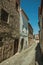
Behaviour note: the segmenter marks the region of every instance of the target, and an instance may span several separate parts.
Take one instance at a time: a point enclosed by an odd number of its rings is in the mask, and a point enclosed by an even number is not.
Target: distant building
[[[30,23],[28,23],[28,41],[29,45],[32,45],[33,43],[33,29]]]
[[[19,30],[20,26],[20,21],[19,23],[20,19],[19,14],[19,9],[20,1],[18,0],[0,0],[0,63],[3,59],[4,60],[12,56],[13,54],[17,53],[18,49],[19,41],[20,34],[19,33],[20,28]]]
[[[19,45],[20,47],[19,51],[23,51],[22,50],[27,48],[28,46],[28,18],[24,11],[21,9],[20,10],[20,40]]]
[[[39,24],[38,22],[40,30],[39,33],[40,44],[42,53],[43,53],[43,0],[41,0],[41,4],[39,8]]]
[[[39,43],[39,34],[35,34],[34,37],[36,43]]]

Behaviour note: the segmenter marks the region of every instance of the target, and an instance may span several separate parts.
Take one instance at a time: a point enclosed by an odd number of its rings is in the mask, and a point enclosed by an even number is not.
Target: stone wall
[[[13,29],[11,30],[13,35],[15,31],[15,34],[18,34],[19,37],[19,28],[21,28],[19,27],[21,25],[19,24],[19,14],[18,11],[16,10],[16,0],[11,0],[11,1],[10,0],[1,0],[2,3],[1,3],[2,8],[1,9],[5,10],[8,13],[8,20],[7,21],[10,27]],[[9,21],[9,22],[8,21]],[[15,36],[15,35],[14,35]]]
[[[18,38],[19,40],[19,27],[20,29],[19,25],[20,27],[19,20],[19,13],[16,9],[16,0],[0,0],[0,62],[10,57],[14,54],[14,42],[15,38]],[[4,19],[2,19],[3,16]],[[2,43],[2,47],[1,45]],[[7,16],[7,17],[6,18],[6,16]],[[1,40],[1,38],[2,38],[2,39]]]
[[[3,43],[1,47],[0,48],[0,62],[10,57],[14,54],[14,40],[10,38],[6,37],[2,39],[4,40],[0,43]]]

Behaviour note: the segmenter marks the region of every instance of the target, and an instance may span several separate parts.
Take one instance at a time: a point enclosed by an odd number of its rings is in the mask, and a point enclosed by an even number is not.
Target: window
[[[2,39],[4,38],[0,37],[0,48],[3,44]]]
[[[4,10],[2,8],[1,13],[1,20],[7,22],[8,18],[8,13]]]
[[[2,37],[0,37],[0,41],[2,41]]]

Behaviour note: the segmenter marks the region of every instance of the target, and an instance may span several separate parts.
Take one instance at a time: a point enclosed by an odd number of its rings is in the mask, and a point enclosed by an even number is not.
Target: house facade
[[[40,44],[42,53],[43,53],[43,0],[41,0],[41,4],[39,8],[39,24],[38,22],[40,30],[39,33]]]
[[[33,41],[33,29],[30,23],[28,23],[28,42],[29,46],[32,45]]]
[[[19,30],[20,26],[20,22],[19,24],[20,19],[19,15],[20,17],[19,12],[19,10],[20,0],[0,0],[0,62],[10,57],[16,53],[17,53],[18,49],[19,41],[20,36],[19,32],[20,28]]]
[[[20,51],[27,48],[28,46],[28,18],[24,11],[21,9],[20,10],[20,38],[19,47],[20,45],[19,51]]]

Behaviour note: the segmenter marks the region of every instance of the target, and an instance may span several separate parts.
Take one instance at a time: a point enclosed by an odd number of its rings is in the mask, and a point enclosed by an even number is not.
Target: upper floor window
[[[3,9],[1,9],[1,20],[7,22],[8,20],[8,13]]]

